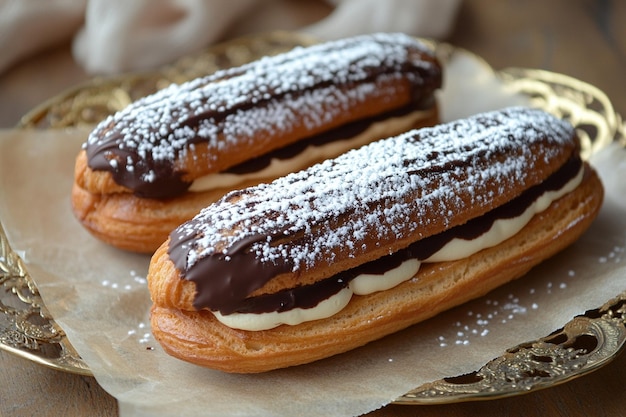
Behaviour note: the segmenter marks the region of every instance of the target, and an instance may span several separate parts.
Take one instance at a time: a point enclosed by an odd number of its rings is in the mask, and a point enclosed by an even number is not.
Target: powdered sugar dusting
[[[270,137],[278,131],[288,132],[306,115],[305,125],[310,128],[326,123],[355,104],[362,102],[373,95],[389,95],[394,91],[377,91],[373,79],[408,77],[414,85],[419,86],[424,82],[414,68],[424,68],[426,72],[434,67],[434,63],[415,59],[407,65],[408,50],[418,50],[432,57],[432,52],[413,38],[400,34],[375,34],[356,37],[294,50],[274,57],[264,58],[253,63],[224,71],[180,85],[173,85],[138,101],[104,121],[93,131],[85,145],[91,158],[93,153],[107,153],[108,168],[116,171],[137,172],[136,177],[142,182],[153,182],[158,180],[156,165],[175,167],[176,158],[184,156],[190,143],[202,141],[209,143],[209,154],[216,155],[232,143],[248,145],[262,137]],[[165,170],[170,175],[174,168]]]
[[[420,235],[420,230],[433,221],[455,224],[457,213],[484,205],[498,194],[506,194],[532,172],[536,158],[550,159],[559,152],[560,147],[573,141],[573,130],[570,125],[542,111],[522,108],[513,108],[484,114],[432,128],[418,130],[372,144],[272,182],[232,193],[205,209],[192,220],[180,226],[172,235],[184,239],[194,236],[188,249],[187,269],[204,257],[216,254],[229,254],[245,242],[261,263],[287,262],[295,270],[332,262],[338,247],[349,256],[357,256],[367,249],[364,242],[365,236],[376,235],[381,246],[410,234]],[[532,155],[530,147],[546,140],[541,155]],[[487,167],[482,163],[485,155],[494,156],[497,161]],[[471,190],[469,200],[461,198],[461,190]],[[409,221],[408,213],[417,213],[416,221]]]

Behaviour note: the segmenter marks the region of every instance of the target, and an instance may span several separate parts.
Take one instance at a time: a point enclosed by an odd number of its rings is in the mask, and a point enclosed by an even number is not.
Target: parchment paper
[[[595,308],[626,289],[626,191],[622,182],[626,175],[626,152],[616,148],[598,155],[600,172],[607,187],[607,198],[599,218],[579,242],[519,280],[435,318],[357,350],[309,365],[257,375],[230,375],[184,363],[165,354],[150,334],[148,315],[150,302],[145,280],[149,257],[119,251],[96,240],[83,230],[71,214],[69,201],[74,159],[88,131],[82,130],[50,131],[0,131],[0,217],[13,248],[22,256],[50,311],[93,372],[101,386],[119,400],[121,416],[181,416],[204,415],[227,416],[351,416],[373,411],[420,384],[473,371],[514,345],[545,336],[585,310]],[[447,69],[445,92],[440,96],[445,121],[480,111],[524,102],[523,98],[510,95],[481,64],[462,56]]]

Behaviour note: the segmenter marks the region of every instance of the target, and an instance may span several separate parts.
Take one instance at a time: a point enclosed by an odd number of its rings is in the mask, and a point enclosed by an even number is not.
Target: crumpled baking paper
[[[121,416],[329,416],[354,416],[375,410],[423,383],[474,371],[512,346],[547,335],[586,310],[596,308],[626,289],[626,195],[622,179],[626,177],[626,152],[620,148],[603,151],[595,157],[607,188],[605,205],[592,227],[576,244],[523,277],[480,298],[363,348],[309,365],[255,375],[231,375],[185,363],[165,354],[151,335],[148,316],[150,301],[145,281],[149,257],[123,252],[101,243],[86,232],[72,216],[69,199],[75,157],[88,132],[82,129],[53,131],[0,131],[0,218],[13,248],[23,258],[48,308],[94,374],[100,385],[118,400]],[[443,118],[447,120],[511,104],[523,104],[525,99],[508,92],[485,66],[468,55],[461,54],[446,70],[446,87],[440,97]]]

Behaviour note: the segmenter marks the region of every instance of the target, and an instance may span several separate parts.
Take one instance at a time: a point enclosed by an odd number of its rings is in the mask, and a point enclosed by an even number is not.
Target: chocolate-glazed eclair
[[[270,183],[229,193],[174,230],[152,258],[147,279],[153,302],[151,320],[153,334],[169,354],[190,362],[230,372],[259,372],[313,361],[353,349],[418,322],[482,294],[527,272],[530,268],[571,244],[587,229],[598,212],[603,196],[602,186],[594,170],[580,158],[578,141],[571,125],[538,109],[510,108],[407,133],[376,142]]]
[[[231,190],[270,181],[372,141],[438,122],[437,106],[434,94],[442,85],[442,70],[432,50],[419,40],[402,34],[373,34],[304,47],[179,85],[174,85],[138,101],[99,124],[91,134],[77,157],[72,202],[75,215],[91,233],[114,246],[135,251],[152,253],[165,239],[170,231]]]

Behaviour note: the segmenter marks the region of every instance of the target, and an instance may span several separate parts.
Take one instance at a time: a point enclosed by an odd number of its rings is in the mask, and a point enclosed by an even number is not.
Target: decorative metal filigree
[[[509,68],[496,73],[510,89],[523,94],[531,99],[531,105],[548,111],[559,117],[569,120],[577,129],[578,136],[581,140],[582,156],[587,157],[613,142],[618,142],[622,147],[626,147],[626,124],[622,118],[614,109],[611,102],[605,93],[594,86],[571,77],[565,75],[543,70],[516,68]]]
[[[394,403],[403,404],[429,404],[491,399],[521,394],[565,382],[588,373],[607,363],[620,353],[626,344],[626,291],[615,300],[608,303],[600,309],[575,318],[562,329],[547,337],[511,348],[502,356],[491,361],[478,371],[425,384],[398,398]],[[615,110],[605,93],[593,86],[568,76],[543,70],[516,68],[509,68],[495,73],[510,91],[522,94],[530,98],[532,106],[544,109],[559,117],[569,120],[575,127],[581,142],[581,153],[584,159],[613,142],[626,148],[626,123]],[[450,59],[457,50],[449,45],[440,45],[439,55],[444,61]]]
[[[185,57],[155,72],[94,79],[52,98],[38,106],[22,118],[16,128],[55,129],[93,125],[137,99],[166,87],[174,82],[181,82],[212,73],[220,69],[240,65],[263,56],[276,54],[294,47],[313,43],[308,37],[282,32],[274,32],[266,35],[239,39],[221,44],[193,56]],[[0,328],[0,348],[53,368],[73,373],[91,375],[91,371],[72,346],[63,331],[46,310],[34,282],[28,273],[21,259],[11,248],[0,222]]]
[[[0,223],[0,347],[11,352],[56,369],[87,375],[92,373],[69,342],[63,330],[59,327],[45,308],[35,284],[29,275],[20,257],[11,248]]]
[[[626,291],[597,310],[588,311],[584,315],[576,317],[561,329],[544,338],[508,349],[505,354],[489,362],[479,370],[465,375],[443,379],[423,385],[397,399],[396,404],[426,404],[447,403],[472,400],[485,400],[515,395],[557,385],[590,372],[604,365],[613,359],[626,346]]]
[[[446,403],[494,398],[519,394],[561,383],[589,372],[607,363],[621,351],[626,343],[626,292],[599,309],[575,318],[562,329],[544,338],[508,349],[502,356],[491,361],[476,372],[426,384],[398,398],[395,403],[404,404]],[[94,124],[140,97],[161,89],[173,82],[181,82],[214,72],[219,69],[242,64],[262,56],[278,53],[296,46],[310,44],[314,41],[296,34],[278,32],[228,42],[193,56],[186,57],[156,72],[94,79],[43,103],[23,117],[17,128],[60,128]],[[12,251],[0,224],[0,348],[4,349],[42,364],[70,372],[90,375],[89,370],[68,341],[63,331],[54,321],[44,307],[36,287],[18,255]],[[614,141],[626,147],[626,126],[604,93],[593,86],[563,75],[541,70],[512,68],[494,73],[512,90],[530,97],[533,105],[570,120],[577,128],[582,142],[583,154],[587,156]],[[443,63],[459,51],[449,44],[434,44]]]

